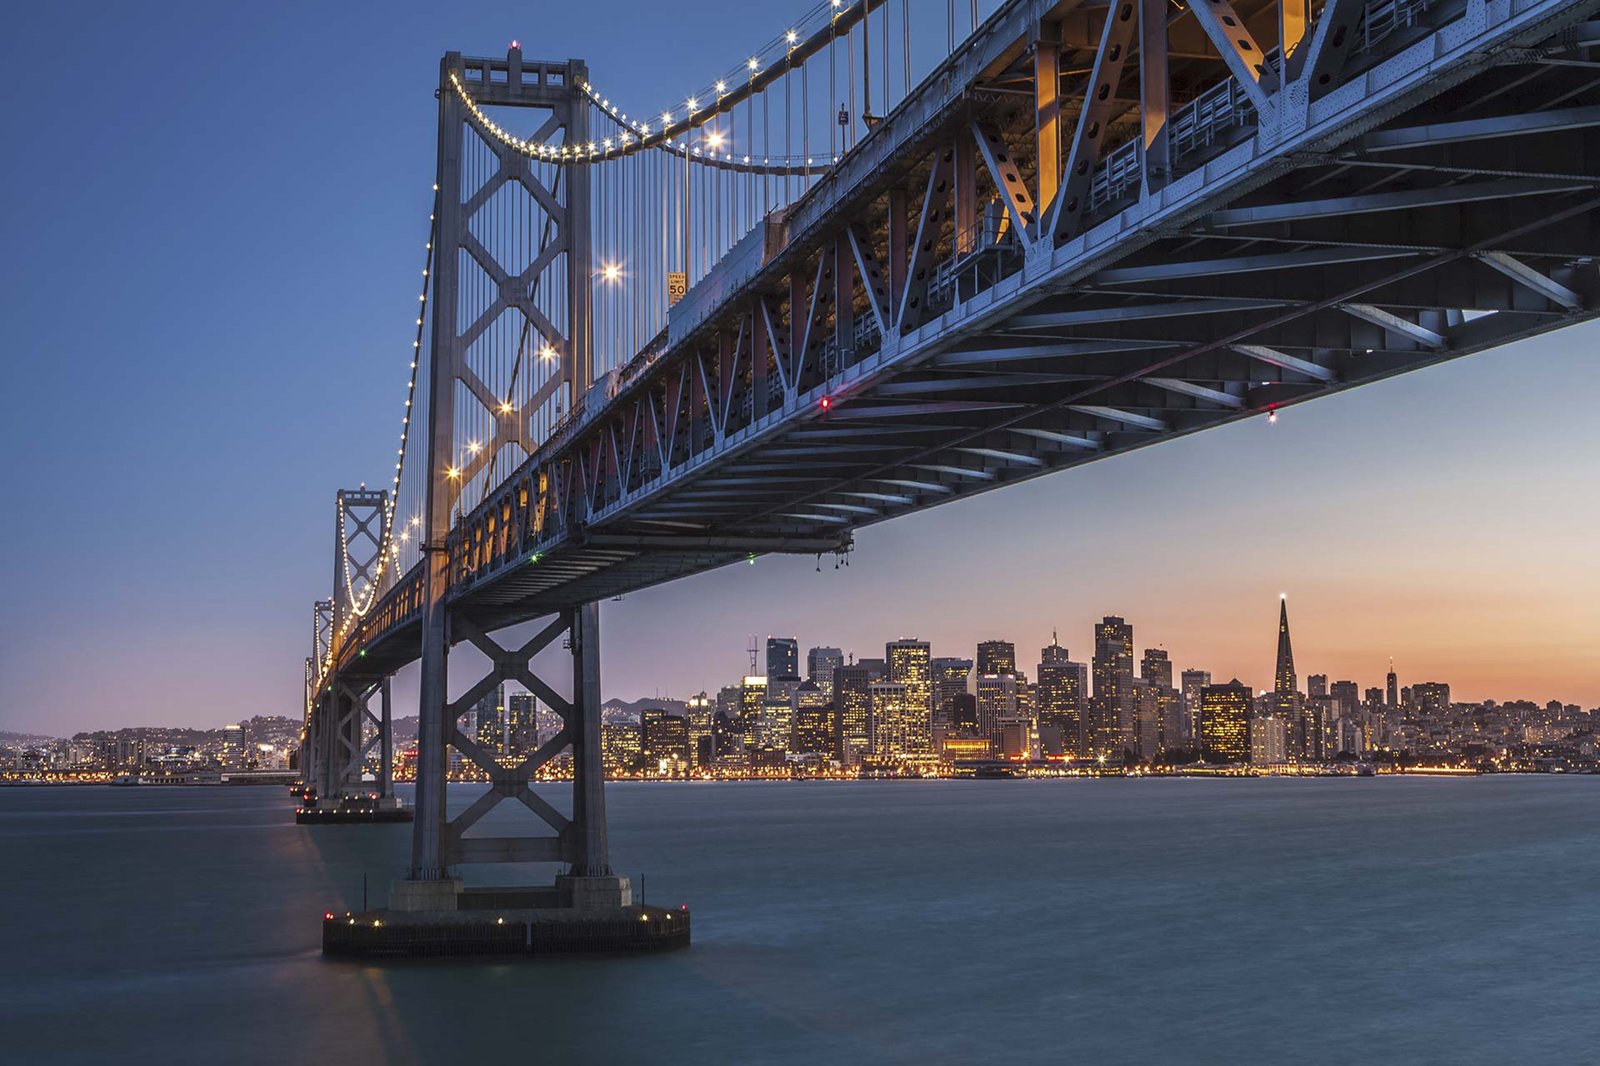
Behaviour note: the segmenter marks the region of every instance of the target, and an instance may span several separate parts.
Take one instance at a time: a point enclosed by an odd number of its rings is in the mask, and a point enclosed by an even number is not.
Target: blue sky
[[[35,5],[8,14],[3,189],[7,210],[0,270],[5,346],[3,608],[0,612],[0,728],[60,733],[114,724],[215,723],[259,713],[297,714],[311,603],[330,586],[334,490],[385,476],[401,403],[434,156],[434,85],[441,52],[496,53],[518,37],[528,55],[582,56],[612,95],[644,110],[714,76],[798,17],[799,5],[773,0],[737,5],[616,0],[604,6],[503,4]],[[1083,658],[1094,619],[1113,611],[1134,621],[1138,645],[1163,644],[1177,662],[1260,684],[1270,678],[1277,594],[1288,590],[1299,666],[1377,685],[1392,653],[1403,680],[1450,680],[1461,696],[1599,702],[1595,474],[1600,428],[1572,398],[1600,388],[1595,329],[1584,327],[1289,410],[1274,427],[1258,419],[865,531],[849,570],[814,572],[812,560],[767,559],[604,605],[608,694],[690,693],[742,673],[748,634],[788,633],[872,655],[900,635],[934,640],[936,654],[968,654],[980,638],[1015,638],[1027,664],[1053,628]]]

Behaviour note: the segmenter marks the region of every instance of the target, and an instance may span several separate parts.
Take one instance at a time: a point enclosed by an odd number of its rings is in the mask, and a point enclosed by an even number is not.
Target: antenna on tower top
[[[753,634],[749,636],[748,652],[751,675],[753,676],[757,673],[758,663],[759,647],[758,638]]]

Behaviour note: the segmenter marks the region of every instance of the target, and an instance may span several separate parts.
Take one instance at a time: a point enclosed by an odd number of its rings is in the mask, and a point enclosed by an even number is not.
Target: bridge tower
[[[312,640],[312,654],[306,660],[304,723],[299,754],[300,783],[307,791],[316,789],[321,773],[321,757],[322,709],[317,680],[331,650],[333,606],[332,600],[318,600],[313,605]]]
[[[393,791],[393,747],[390,678],[381,672],[366,674],[357,669],[329,670],[319,689],[313,687],[318,664],[337,659],[338,651],[356,618],[374,602],[381,590],[385,565],[385,525],[388,520],[389,494],[360,488],[336,493],[333,598],[314,604],[313,659],[307,662],[308,692],[307,722],[301,756],[302,780],[308,790],[315,790],[317,804],[301,808],[296,817],[303,823],[370,819],[375,811],[385,811],[387,821],[401,814]],[[373,787],[363,785],[364,767],[376,748],[379,768]],[[351,808],[349,799],[375,793],[376,803],[365,797]]]
[[[507,447],[527,455],[580,403],[593,378],[591,291],[590,182],[588,167],[534,159],[498,133],[488,109],[529,109],[539,127],[531,139],[546,145],[582,146],[588,137],[587,67],[582,61],[527,61],[515,45],[502,60],[445,55],[440,66],[436,200],[429,351],[422,629],[416,810],[410,875],[393,886],[390,904],[394,910],[455,910],[462,890],[455,868],[462,864],[552,862],[566,864],[556,896],[563,905],[618,907],[631,903],[631,887],[608,866],[600,744],[599,623],[597,604],[579,604],[563,610],[519,648],[503,648],[469,610],[449,600],[452,519],[478,502],[472,495]],[[562,717],[564,726],[536,752],[511,767],[460,728],[461,717],[506,680],[519,681]],[[467,833],[493,806],[513,799],[554,830],[555,835],[486,837]],[[534,772],[570,744],[575,774],[571,815],[567,817],[530,788]],[[451,748],[489,777],[489,791],[454,819],[447,808],[446,781]],[[451,700],[447,664],[451,645],[466,640],[489,658],[489,671]],[[512,382],[492,380],[483,355],[484,340],[509,320],[517,322]],[[561,637],[571,659],[570,698],[532,672],[532,659]],[[475,418],[480,436],[464,442],[462,420]],[[517,220],[523,236],[506,236],[505,218]]]

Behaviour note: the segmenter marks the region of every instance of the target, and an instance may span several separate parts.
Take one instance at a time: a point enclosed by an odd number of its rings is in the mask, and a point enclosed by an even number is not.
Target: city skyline
[[[17,218],[3,280],[15,308],[18,396],[74,396],[75,416],[96,433],[64,433],[50,404],[22,403],[0,429],[19,461],[0,471],[0,489],[49,520],[13,523],[1,575],[9,596],[0,624],[0,729],[57,733],[127,721],[215,722],[224,693],[242,716],[299,712],[310,603],[328,593],[334,491],[385,477],[410,340],[405,331],[434,164],[432,86],[442,28],[422,4],[381,9],[288,7],[252,12],[239,78],[208,66],[204,93],[181,65],[152,71],[138,58],[149,41],[176,50],[243,35],[226,13],[108,11],[83,25],[64,11],[35,10],[0,48],[24,78],[52,78],[53,39],[99,56],[107,79],[144,86],[139,98],[105,100],[92,83],[74,83],[4,117],[9,143],[85,175],[86,189],[12,172],[0,177]],[[604,686],[617,696],[696,691],[737,664],[748,634],[793,630],[864,649],[908,620],[937,647],[965,647],[998,632],[1031,646],[1055,628],[1080,634],[1106,612],[1136,619],[1174,654],[1260,686],[1272,667],[1255,638],[1261,604],[1285,588],[1303,605],[1298,642],[1335,676],[1378,677],[1392,655],[1408,676],[1449,676],[1464,698],[1536,697],[1600,704],[1600,677],[1575,650],[1600,644],[1600,614],[1588,593],[1600,572],[1591,544],[1600,502],[1585,492],[1600,427],[1552,401],[1600,386],[1600,368],[1586,355],[1600,327],[1586,325],[1282,410],[1275,426],[1257,418],[861,531],[849,570],[814,572],[811,559],[766,558],[605,604]],[[792,5],[763,1],[704,22],[642,4],[627,11],[639,37],[623,40],[581,11],[551,11],[547,31],[625,100],[647,100],[663,80],[697,85],[705,54],[735,55],[793,14]],[[493,5],[452,9],[449,45],[494,55],[528,23]],[[325,78],[329,55],[384,54],[381,84]],[[248,166],[226,165],[215,152],[242,113],[255,116]],[[363,115],[359,137],[341,122],[305,124],[307,111]],[[95,113],[109,141],[78,136],[80,115]],[[102,315],[76,315],[82,290],[100,294]],[[413,672],[396,681],[400,706],[410,706]],[[318,25],[318,49],[303,49],[303,21]],[[314,154],[325,164],[312,176],[295,162]],[[191,299],[202,263],[206,301]]]

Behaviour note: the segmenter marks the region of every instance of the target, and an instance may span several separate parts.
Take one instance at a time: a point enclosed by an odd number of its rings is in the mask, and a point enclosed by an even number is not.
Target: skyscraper
[[[967,694],[968,680],[973,668],[973,660],[950,657],[932,658],[930,665],[932,679],[933,699],[935,722],[954,729],[959,725],[961,697]]]
[[[1087,733],[1088,668],[1086,664],[1071,661],[1067,650],[1054,641],[1042,650],[1035,693],[1035,712],[1037,716],[1041,741],[1047,753],[1082,758],[1088,754]]]
[[[532,693],[521,691],[510,693],[507,702],[506,755],[519,759],[536,751],[539,746],[539,735],[537,717],[537,699]]]
[[[841,761],[847,765],[854,763],[869,749],[870,685],[883,676],[883,670],[872,663],[855,663],[840,666],[836,671],[834,704],[837,710]]]
[[[1133,696],[1134,726],[1131,736],[1132,742],[1130,746],[1140,759],[1153,762],[1160,753],[1161,713],[1159,694],[1163,690],[1143,678],[1137,678],[1132,682]]]
[[[758,736],[759,748],[787,752],[790,746],[793,721],[794,693],[803,682],[792,678],[780,680],[768,677],[766,690],[763,700]]]
[[[691,760],[691,746],[688,720],[659,708],[646,708],[641,711],[641,762],[646,773],[682,772],[689,767]]]
[[[1096,628],[1095,652],[1093,659],[1094,694],[1091,704],[1091,723],[1090,742],[1093,754],[1115,757],[1131,746],[1133,719],[1133,627],[1118,616],[1106,616]]]
[[[832,702],[834,697],[835,672],[844,662],[844,657],[841,649],[834,647],[814,647],[809,650],[807,657],[807,677],[824,696],[828,702]]]
[[[745,676],[740,689],[739,722],[740,732],[743,737],[746,750],[753,750],[759,745],[761,718],[765,703],[768,679],[764,676]]]
[[[1160,688],[1172,688],[1173,673],[1169,654],[1162,648],[1147,648],[1142,658],[1141,669],[1141,677],[1149,683]]]
[[[240,724],[235,723],[225,725],[223,731],[222,757],[223,765],[227,768],[242,768],[246,761],[246,743],[245,731]]]
[[[1326,674],[1313,674],[1308,676],[1306,696],[1314,698],[1328,695],[1328,678]]]
[[[1285,722],[1290,734],[1290,746],[1293,753],[1304,759],[1314,761],[1321,756],[1321,725],[1300,697],[1287,616],[1287,599],[1285,595],[1280,597],[1280,617],[1273,691],[1271,705],[1274,716]]]
[[[1446,683],[1432,682],[1420,682],[1411,686],[1411,698],[1419,713],[1426,718],[1436,721],[1441,721],[1450,715],[1451,708],[1450,686]]]
[[[1284,725],[1282,721],[1272,716],[1266,716],[1252,720],[1250,724],[1250,762],[1254,765],[1276,765],[1284,763],[1287,757]]]
[[[1391,657],[1387,678],[1387,707],[1392,710],[1397,709],[1400,705],[1397,676],[1393,666],[1393,661]]]
[[[1332,681],[1329,691],[1332,696],[1340,705],[1345,716],[1352,715],[1360,709],[1361,699],[1359,687],[1356,682],[1349,680]]]
[[[691,756],[695,765],[702,765],[709,762],[714,755],[712,739],[713,719],[717,709],[717,700],[711,698],[707,692],[703,691],[697,695],[690,697],[686,705]]]
[[[768,636],[766,644],[766,677],[773,679],[799,679],[798,658],[798,639],[791,637],[774,637]]]
[[[979,734],[990,741],[997,751],[1000,746],[1003,722],[1015,720],[1018,716],[1017,681],[1014,673],[979,675],[976,681],[976,706]]]
[[[931,670],[931,648],[927,642],[913,639],[901,639],[886,644],[885,659],[888,665],[888,680],[905,685],[908,712],[926,720],[925,731],[931,727],[933,705],[933,690]]]
[[[1057,634],[1053,630],[1051,643],[1040,650],[1040,663],[1057,663],[1069,661],[1070,657],[1068,649],[1060,645]]]
[[[1211,671],[1191,669],[1183,671],[1181,675],[1181,689],[1183,708],[1183,737],[1190,746],[1199,748],[1199,734],[1198,721],[1202,690],[1212,683]]]
[[[977,674],[982,675],[1014,674],[1016,670],[1015,646],[1012,642],[995,640],[980,642],[977,647]]]
[[[794,698],[794,719],[789,748],[791,753],[815,755],[827,760],[837,758],[839,746],[836,715],[833,707],[816,684],[808,680],[797,688]]]
[[[902,757],[927,751],[926,716],[915,706],[907,685],[897,682],[879,680],[869,684],[869,749],[872,755],[883,757]]]
[[[1210,761],[1232,763],[1246,762],[1251,758],[1250,729],[1253,702],[1250,690],[1234,678],[1229,684],[1208,686],[1202,692],[1200,722],[1203,755]]]
[[[491,755],[500,755],[504,749],[505,685],[497,685],[477,701],[473,708],[473,720],[470,735],[475,742]]]

